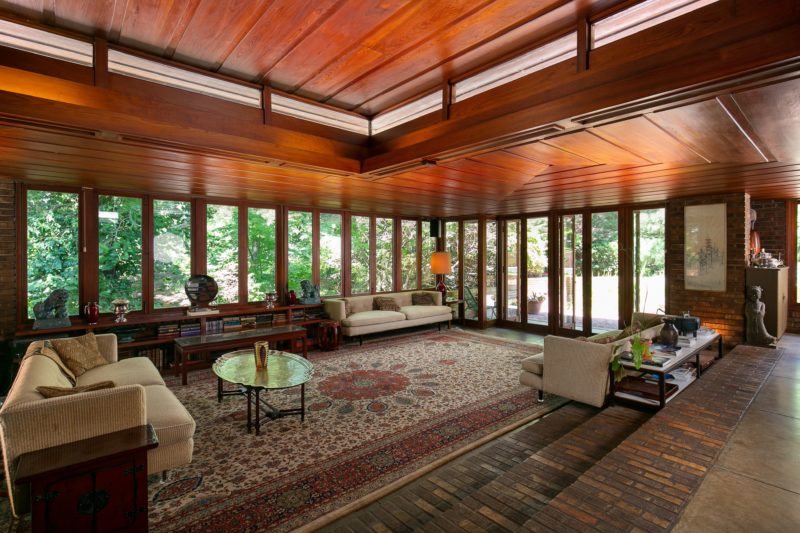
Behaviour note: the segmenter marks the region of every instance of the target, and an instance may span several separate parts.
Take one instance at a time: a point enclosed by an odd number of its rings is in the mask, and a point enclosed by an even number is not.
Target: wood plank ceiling
[[[82,133],[0,120],[0,175],[40,182],[183,195],[190,194],[282,204],[414,216],[508,215],[658,201],[723,191],[745,191],[757,198],[800,198],[800,79],[790,79],[667,109],[662,109],[508,148],[452,160],[387,177],[329,174],[203,149],[110,140]],[[452,1],[276,0],[272,2],[126,1],[95,2],[90,10],[82,0],[32,2],[0,0],[0,9],[51,24],[107,36],[110,40],[194,65],[277,86],[322,101],[369,114],[512,50],[542,29],[553,28],[575,14],[575,1]]]

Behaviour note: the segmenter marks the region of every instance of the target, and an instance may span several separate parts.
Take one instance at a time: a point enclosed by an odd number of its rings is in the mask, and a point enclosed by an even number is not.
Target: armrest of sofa
[[[550,335],[544,339],[544,360],[543,387],[546,392],[551,393],[601,408],[605,402],[609,387],[609,367],[613,351],[613,344],[600,344]]]
[[[346,318],[346,312],[345,301],[342,299],[327,299],[323,301],[325,313],[326,312],[330,319],[339,322]]]
[[[10,406],[0,413],[0,442],[2,449],[7,488],[11,498],[12,512],[16,517],[27,511],[26,494],[15,490],[15,463],[20,454],[68,443],[146,424],[145,389],[140,385],[128,385],[113,388],[21,403]]]
[[[118,361],[118,355],[117,338],[115,334],[111,333],[104,334],[99,334],[95,335],[99,350],[101,354],[110,364]]]

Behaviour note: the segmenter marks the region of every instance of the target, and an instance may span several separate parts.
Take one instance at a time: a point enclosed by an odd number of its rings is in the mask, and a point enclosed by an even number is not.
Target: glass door
[[[651,209],[635,210],[633,214],[634,249],[634,310],[640,312],[655,313],[666,309],[665,270],[665,208],[660,208]]]
[[[465,319],[475,321],[479,319],[479,308],[478,299],[482,292],[479,287],[478,278],[478,250],[479,246],[478,237],[478,229],[479,225],[477,221],[465,221],[463,224],[463,277],[465,306],[466,304]]]
[[[618,212],[609,212],[595,213],[591,214],[591,316],[591,331],[596,333],[619,329],[619,219]]]
[[[549,322],[549,285],[548,262],[549,226],[547,217],[527,218],[526,225],[526,254],[527,300],[526,305],[527,323],[547,326]]]
[[[503,301],[504,305],[503,314],[504,319],[508,321],[520,322],[525,304],[521,287],[522,272],[520,266],[521,255],[520,250],[521,220],[508,220],[504,222],[505,228],[505,265],[504,296]]]
[[[561,269],[559,282],[561,297],[561,303],[559,317],[559,327],[570,330],[583,331],[583,215],[578,214],[560,216]]]
[[[485,300],[485,317],[487,321],[493,321],[497,319],[497,309],[498,303],[497,294],[498,280],[497,257],[497,231],[498,225],[496,221],[486,221],[486,275]]]

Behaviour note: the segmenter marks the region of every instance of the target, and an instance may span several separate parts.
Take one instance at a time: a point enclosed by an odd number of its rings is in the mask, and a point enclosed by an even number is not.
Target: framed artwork
[[[690,290],[715,291],[725,292],[726,288],[726,203],[708,205],[690,206],[685,207],[685,234],[684,267],[685,289]]]

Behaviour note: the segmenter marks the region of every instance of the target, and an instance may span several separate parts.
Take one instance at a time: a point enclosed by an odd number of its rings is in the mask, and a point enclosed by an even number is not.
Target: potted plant
[[[533,292],[528,298],[527,303],[527,314],[539,314],[541,311],[541,307],[546,298],[546,294],[542,293]]]

